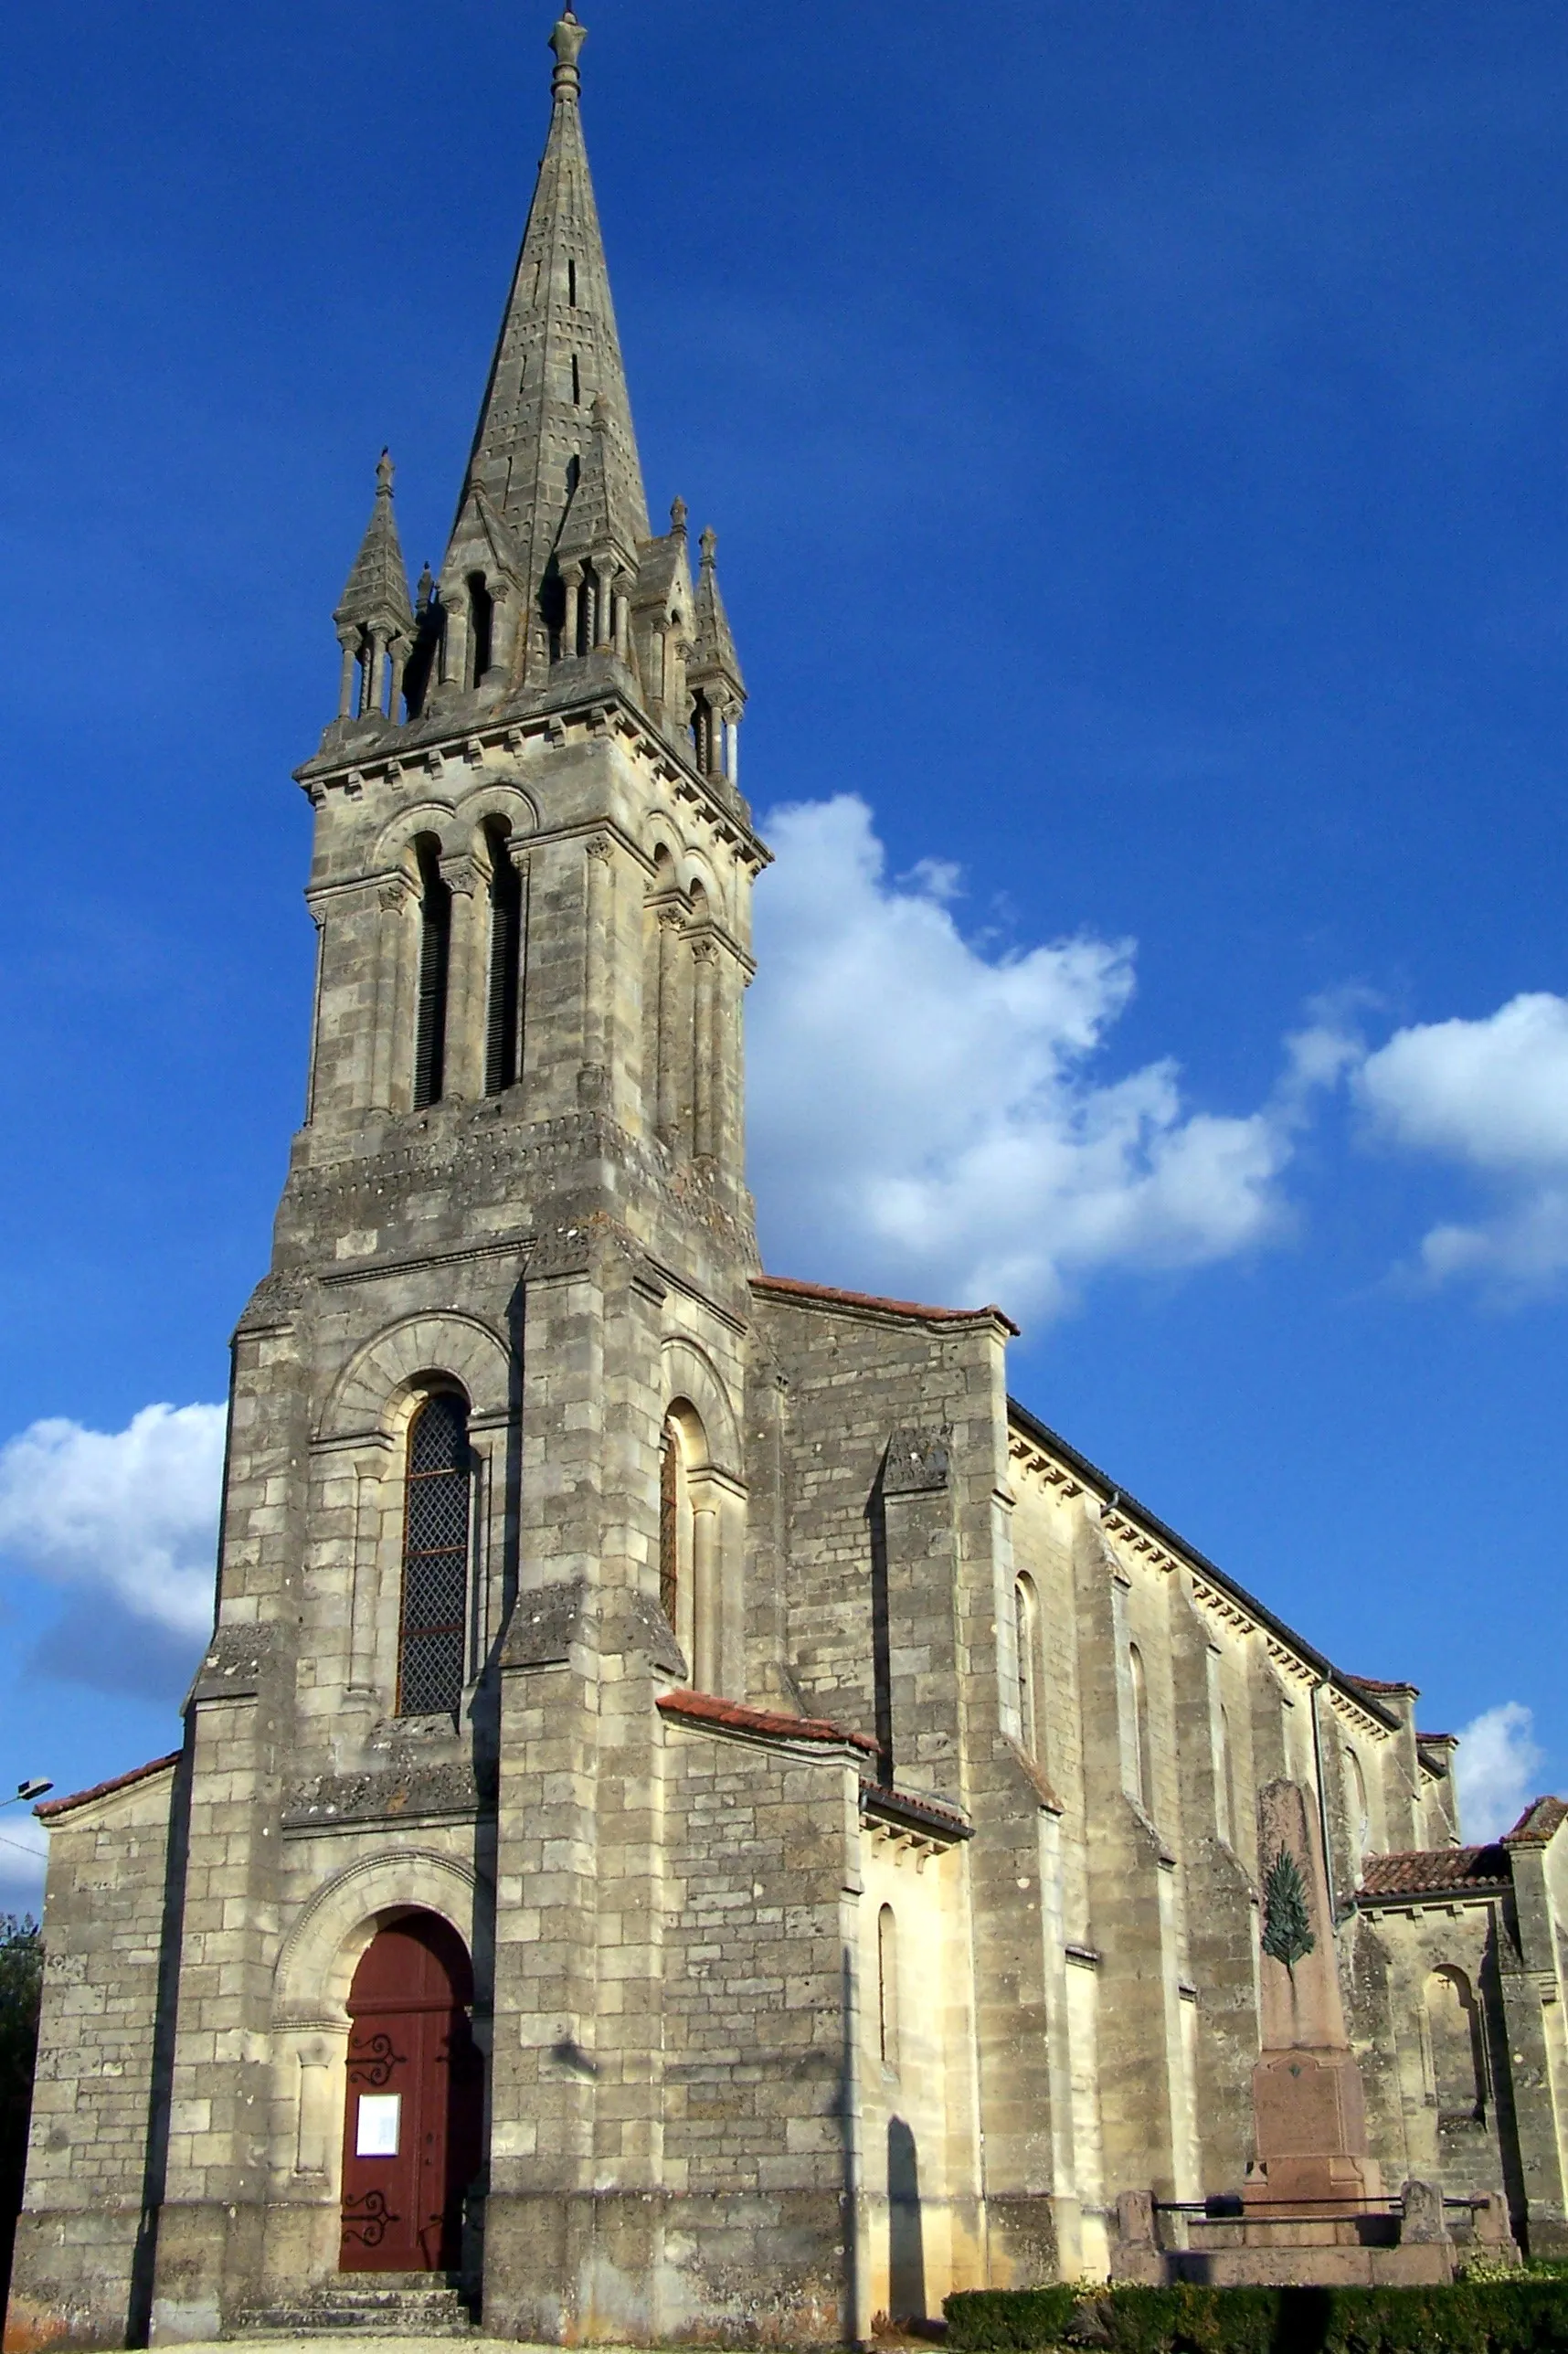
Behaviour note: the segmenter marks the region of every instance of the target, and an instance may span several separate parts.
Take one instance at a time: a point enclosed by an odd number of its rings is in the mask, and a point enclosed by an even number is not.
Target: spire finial
[[[677,495],[673,502],[670,513],[672,530],[675,535],[684,537],[686,530],[688,510],[684,500]]]
[[[716,534],[711,526],[704,529],[699,539],[702,569],[710,571],[715,568],[716,558]]]
[[[548,43],[557,60],[553,79],[553,94],[556,102],[576,101],[581,85],[577,62],[587,31],[568,5],[554,28]]]
[[[376,469],[377,496],[390,498],[393,492],[395,468],[387,448],[384,447]]]

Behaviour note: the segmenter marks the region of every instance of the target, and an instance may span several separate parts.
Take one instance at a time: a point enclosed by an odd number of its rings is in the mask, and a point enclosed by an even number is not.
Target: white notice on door
[[[393,2094],[361,2094],[359,2098],[355,2150],[358,2157],[396,2157],[398,2153],[401,2095]]]

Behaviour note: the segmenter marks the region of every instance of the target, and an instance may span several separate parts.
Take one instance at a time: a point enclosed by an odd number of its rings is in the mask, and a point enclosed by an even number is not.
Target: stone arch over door
[[[468,1861],[431,1849],[411,1847],[359,1858],[338,1872],[310,1898],[284,1940],[273,1974],[270,2157],[273,2199],[318,2206],[322,2234],[313,2254],[323,2274],[336,2270],[349,1993],[356,1968],[384,1920],[403,1910],[435,1914],[461,1938],[473,1960],[476,1984],[485,1989],[493,1974],[493,1928],[488,1888]]]

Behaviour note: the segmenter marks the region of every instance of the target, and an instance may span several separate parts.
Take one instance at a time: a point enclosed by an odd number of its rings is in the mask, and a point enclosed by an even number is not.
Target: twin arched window
[[[416,1412],[408,1435],[405,1524],[397,1712],[400,1715],[421,1715],[459,1709],[465,1682],[471,1480],[467,1405],[461,1394],[441,1390],[429,1395]]]
[[[484,1087],[486,1095],[499,1095],[516,1083],[521,1074],[522,996],[524,923],[523,881],[510,854],[504,820],[487,824],[489,931],[484,1049]],[[440,872],[440,844],[429,835],[414,845],[419,883],[419,950],[413,1094],[414,1108],[424,1108],[441,1100],[447,1087],[448,1026],[452,928],[452,891]]]

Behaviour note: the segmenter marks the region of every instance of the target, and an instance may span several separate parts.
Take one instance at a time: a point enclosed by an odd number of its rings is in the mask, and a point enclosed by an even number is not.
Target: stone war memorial
[[[650,520],[582,130],[578,21],[557,23],[549,133],[444,563],[409,590],[387,460],[334,620],[342,659],[336,716],[297,776],[315,811],[308,904],[320,938],[308,1090],[265,1274],[238,1322],[213,1636],[189,1694],[179,1752],[51,1803],[41,2050],[6,2346],[180,2344],[254,2327],[389,2322],[552,2342],[836,2344],[936,2314],[949,2290],[1066,2280],[1440,2281],[1467,2254],[1566,2253],[1568,1807],[1545,1797],[1497,1844],[1461,1845],[1448,1736],[1418,1729],[1412,1685],[1344,1672],[1007,1394],[1007,1314],[860,1296],[762,1272],[744,1174],[742,1030],[753,887],[769,861],[738,784],[745,686],[708,532]]]

